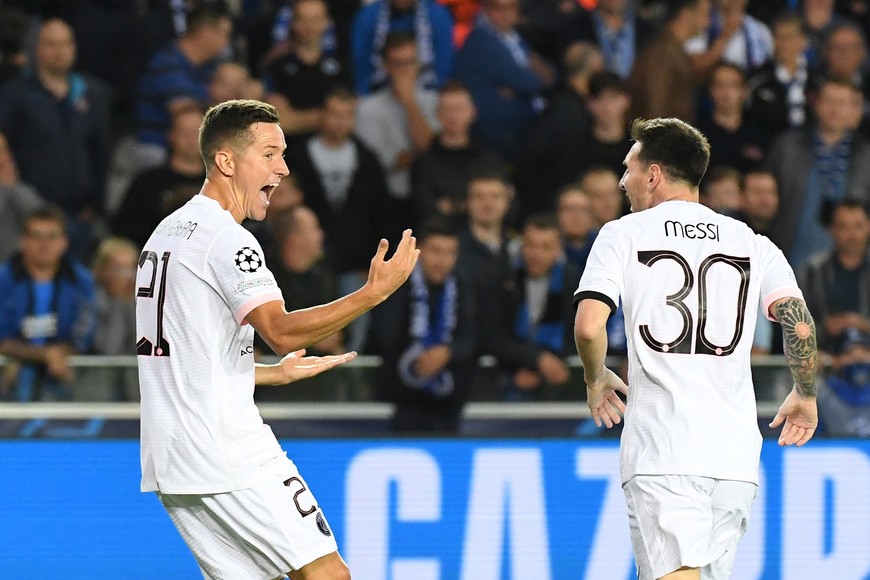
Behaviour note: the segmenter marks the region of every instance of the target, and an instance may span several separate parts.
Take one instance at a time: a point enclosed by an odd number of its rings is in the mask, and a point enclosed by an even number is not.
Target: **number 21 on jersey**
[[[156,299],[156,316],[152,319],[155,326],[152,333],[150,326],[152,321],[147,321],[148,335],[154,337],[153,342],[145,336],[139,337],[137,341],[137,355],[152,356],[170,356],[170,345],[163,333],[163,314],[166,286],[166,275],[171,252],[164,252],[159,261],[156,252],[146,250],[141,253],[137,264],[140,270],[150,269],[151,274],[149,284],[137,287],[136,299],[155,299],[155,286],[158,287]]]

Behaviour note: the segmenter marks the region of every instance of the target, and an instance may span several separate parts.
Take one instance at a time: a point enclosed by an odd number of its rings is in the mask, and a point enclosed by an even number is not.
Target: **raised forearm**
[[[329,303],[287,313],[283,321],[285,330],[283,334],[291,340],[296,339],[292,344],[287,344],[283,350],[289,352],[312,345],[321,341],[344,328],[358,317],[378,304],[383,301],[364,288],[351,294]]]
[[[808,398],[817,396],[816,378],[817,360],[817,345],[815,324],[805,302],[797,298],[785,298],[774,304],[774,313],[778,322],[782,325],[784,341],[784,354],[787,360],[797,392],[802,397]]]

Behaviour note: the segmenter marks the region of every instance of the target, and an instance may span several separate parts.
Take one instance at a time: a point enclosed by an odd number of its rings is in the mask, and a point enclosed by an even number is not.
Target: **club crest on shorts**
[[[316,515],[316,520],[317,526],[321,533],[328,537],[332,535],[331,531],[321,511],[318,511]]]
[[[250,247],[242,247],[235,255],[235,262],[236,266],[241,272],[246,273],[256,272],[263,264],[263,261],[258,252]]]

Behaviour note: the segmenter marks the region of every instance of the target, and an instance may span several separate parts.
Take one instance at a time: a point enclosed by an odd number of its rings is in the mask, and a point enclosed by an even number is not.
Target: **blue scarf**
[[[445,281],[440,302],[433,317],[430,312],[429,301],[429,291],[422,271],[422,267],[418,265],[410,276],[411,296],[411,310],[409,324],[409,333],[412,343],[401,356],[397,364],[397,370],[405,385],[426,391],[438,398],[446,397],[454,391],[454,382],[452,373],[446,368],[433,377],[424,378],[416,375],[414,371],[414,364],[423,351],[440,344],[451,344],[457,324],[458,290],[456,276],[452,274]]]
[[[522,285],[523,299],[520,305],[515,325],[515,333],[518,338],[529,340],[555,353],[560,353],[564,352],[565,321],[560,318],[553,320],[546,320],[546,304],[540,319],[534,326],[530,318],[530,313],[523,286]],[[547,304],[553,296],[560,296],[564,287],[565,258],[560,258],[554,265],[550,273]]]
[[[423,0],[418,0],[414,9],[414,37],[416,41],[417,53],[417,59],[420,65],[420,71],[418,75],[418,84],[425,86],[435,85],[437,81],[433,67],[434,61],[433,36],[427,3]],[[379,87],[387,81],[387,73],[383,63],[382,50],[390,29],[391,11],[388,0],[382,0],[373,38],[371,53],[371,59],[374,71],[369,85],[373,87]]]

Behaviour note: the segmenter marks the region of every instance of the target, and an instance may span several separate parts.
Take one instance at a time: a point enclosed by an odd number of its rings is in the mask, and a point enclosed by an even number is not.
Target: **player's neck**
[[[206,179],[200,194],[216,201],[222,208],[230,213],[237,223],[241,223],[245,217],[245,213],[242,205],[237,199],[233,192],[230,184],[212,181],[207,178]]]
[[[682,188],[674,188],[667,191],[659,193],[653,197],[653,202],[650,207],[654,207],[662,203],[671,201],[699,202],[698,192],[690,189]]]

